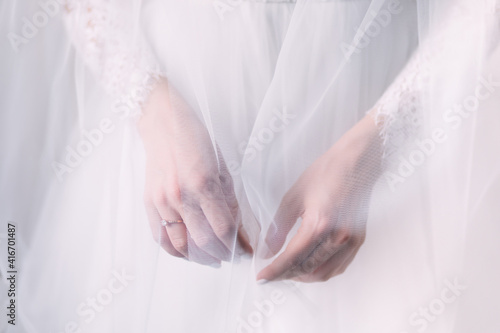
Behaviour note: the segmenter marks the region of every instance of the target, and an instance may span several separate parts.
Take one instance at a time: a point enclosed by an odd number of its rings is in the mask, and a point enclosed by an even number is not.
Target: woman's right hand
[[[143,114],[138,124],[138,129],[146,150],[146,181],[144,197],[147,214],[154,237],[169,254],[206,265],[219,266],[221,261],[230,261],[233,257],[252,252],[245,233],[241,227],[241,217],[233,186],[233,182],[220,151],[215,149],[207,129],[194,112],[174,89],[165,80],[156,86],[143,110]],[[160,223],[163,218],[168,221],[183,220],[183,223],[172,223],[162,227]]]

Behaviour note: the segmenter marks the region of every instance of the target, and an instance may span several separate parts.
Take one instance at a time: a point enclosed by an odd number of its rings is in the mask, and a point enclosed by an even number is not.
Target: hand
[[[343,272],[353,259],[364,240],[368,207],[371,190],[380,173],[380,163],[381,152],[376,125],[370,116],[366,116],[325,153],[312,164],[285,195],[278,209],[273,223],[269,229],[266,240],[269,251],[266,257],[271,257],[280,251],[286,239],[287,235],[300,217],[302,221],[297,233],[291,240],[284,252],[258,274],[257,279],[267,281],[290,279],[306,282],[325,281]]]
[[[144,197],[147,214],[154,237],[169,254],[179,257],[183,257],[202,264],[217,266],[223,261],[230,261],[234,254],[238,255],[252,251],[243,231],[240,226],[241,217],[231,178],[220,151],[215,151],[210,135],[195,113],[182,98],[167,82],[163,80],[152,93],[137,126],[143,141],[146,153],[146,183]],[[161,227],[159,222],[163,219],[168,220],[183,220],[183,223],[176,223]]]

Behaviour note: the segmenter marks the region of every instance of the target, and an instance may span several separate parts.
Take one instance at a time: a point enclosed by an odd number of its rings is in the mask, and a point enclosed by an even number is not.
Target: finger
[[[216,267],[220,266],[220,260],[212,256],[201,249],[200,249],[192,239],[187,230],[185,223],[172,223],[162,227],[165,237],[169,239],[169,242],[175,249],[189,260],[204,265],[214,266]],[[185,221],[177,211],[166,203],[157,203],[162,219],[169,220],[181,220]]]
[[[217,147],[219,152],[220,160],[220,174],[219,178],[221,183],[221,187],[225,198],[226,203],[233,217],[235,224],[239,226],[236,245],[237,249],[232,253],[236,253],[245,254],[243,253],[253,254],[253,250],[250,243],[248,235],[245,230],[242,224],[241,213],[237,199],[234,190],[234,184],[224,159],[220,153],[220,149],[221,148]]]
[[[250,255],[253,255],[253,249],[250,242],[249,237],[243,225],[240,225],[237,236],[237,241],[242,250],[241,255],[243,255],[246,253]]]
[[[343,227],[335,229],[328,228],[324,228],[318,233],[323,235],[318,238],[323,240],[306,259],[301,264],[301,269],[293,272],[288,272],[281,277],[285,279],[289,279],[301,275],[305,275],[313,273],[320,267],[330,260],[330,259],[354,244],[354,238],[351,238],[352,232],[347,228]]]
[[[221,188],[217,185],[212,187],[212,190],[208,193],[203,194],[200,199],[200,206],[213,232],[216,236],[229,252],[229,254],[234,253],[235,248],[238,225],[227,204]]]
[[[184,223],[168,223],[165,227],[166,232],[170,241],[170,242],[177,251],[187,258],[189,258],[188,247],[187,232],[186,227]],[[162,219],[169,221],[175,221],[182,220],[181,215],[175,210],[171,207],[167,205],[159,205],[158,210]]]
[[[205,265],[211,265],[215,263],[220,265],[220,260],[212,256],[197,246],[195,242],[189,242],[189,236],[186,224],[186,217],[183,211],[182,197],[178,187],[172,186],[164,186],[160,192],[155,197],[155,204],[163,219],[168,220],[181,220],[185,222],[183,223],[166,224],[165,228],[170,240],[170,242],[178,252],[183,254],[188,260]],[[170,184],[175,183],[175,178],[165,183]],[[187,218],[189,221],[189,216]]]
[[[182,253],[185,257],[189,259],[189,252],[187,236],[187,229],[184,223],[168,223],[165,228],[171,243],[178,252]]]
[[[313,272],[309,274],[298,276],[291,278],[293,280],[310,283],[315,282],[324,282],[335,276],[341,275],[353,260],[357,251],[350,251],[345,248],[341,250]]]
[[[145,208],[148,219],[153,236],[153,239],[168,253],[174,256],[179,257],[184,257],[184,255],[175,249],[171,242],[165,229],[161,224],[162,219],[160,215],[155,206],[151,200],[145,200]]]
[[[340,251],[342,247],[336,244],[329,240],[325,240],[318,245],[311,253],[309,256],[304,259],[301,263],[297,265],[297,269],[292,269],[285,272],[280,278],[283,279],[289,279],[314,273],[318,269],[327,262]]]
[[[280,280],[284,275],[290,271],[301,270],[301,264],[314,250],[318,245],[318,241],[314,241],[317,237],[317,233],[314,228],[310,227],[308,221],[303,221],[303,222],[296,235],[292,239],[284,252],[277,257],[273,262],[259,273],[257,277],[258,280],[266,280],[270,281],[275,280]]]
[[[214,257],[220,260],[227,261],[231,260],[231,252],[219,239],[214,232],[206,216],[197,202],[186,198],[183,203],[182,215],[188,231],[197,247]],[[190,246],[190,255],[193,252]]]
[[[239,206],[234,190],[234,185],[232,177],[226,164],[219,147],[217,145],[217,150],[219,155],[220,171],[219,179],[224,196],[227,204],[229,208],[234,219],[239,223],[241,220],[241,216]]]
[[[346,269],[354,259],[358,252],[360,248],[360,244],[357,239],[352,239],[344,245],[342,247],[337,254],[336,254],[331,258],[324,264],[317,269],[313,274],[323,281],[337,275],[343,274]],[[337,257],[342,259],[335,260]]]
[[[293,193],[291,189],[284,197],[275,215],[274,220],[271,224],[266,235],[265,242],[268,247],[268,251],[264,258],[269,258],[277,254],[281,249],[286,240],[288,234],[295,224],[302,213],[300,201],[291,193]]]
[[[189,254],[190,261],[192,261],[200,264],[217,268],[221,266],[221,260],[209,254],[198,246],[195,242],[193,238],[190,234],[188,229],[187,233],[187,237]]]

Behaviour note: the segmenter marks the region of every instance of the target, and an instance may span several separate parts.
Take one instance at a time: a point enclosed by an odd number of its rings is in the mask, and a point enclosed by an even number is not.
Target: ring
[[[171,224],[179,223],[183,223],[183,220],[168,220],[162,219],[160,223],[161,223],[162,226],[165,226]]]

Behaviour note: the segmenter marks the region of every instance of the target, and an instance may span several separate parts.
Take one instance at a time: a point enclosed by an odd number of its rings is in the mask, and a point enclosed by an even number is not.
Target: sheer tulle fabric
[[[498,37],[499,21],[497,1],[385,1],[381,0],[329,1],[299,0],[295,2],[150,0],[124,1],[116,20],[127,18],[125,31],[119,23],[91,32],[115,40],[105,51],[92,49],[79,30],[86,23],[74,19],[85,6],[77,3],[69,17],[61,11],[71,38],[63,37],[64,21],[56,18],[15,54],[9,42],[3,39],[1,61],[11,80],[2,77],[3,135],[17,141],[2,141],[2,206],[1,219],[17,221],[20,231],[19,327],[6,326],[6,332],[63,332],[73,325],[83,332],[357,332],[470,332],[477,321],[493,332],[500,327],[495,317],[500,291],[494,282],[498,280],[498,208],[494,207],[500,191],[498,158],[500,85]],[[210,268],[169,256],[153,241],[142,201],[145,155],[133,119],[151,88],[149,78],[162,74],[201,118],[231,171],[243,221],[257,256]],[[354,182],[362,196],[371,193],[370,204],[355,208],[345,205],[340,216],[357,215],[355,231],[367,228],[365,243],[345,273],[324,283],[276,282],[257,286],[254,275],[270,261],[260,258],[268,249],[264,240],[282,198],[305,169],[369,111],[379,123],[384,144],[384,171],[373,190],[365,183]],[[17,31],[20,18],[40,9],[34,4],[2,4],[3,32]],[[421,307],[433,307],[447,289],[452,298],[428,320],[418,312]],[[123,52],[118,61],[107,58],[107,53],[116,56]],[[118,4],[106,1],[108,12]],[[376,152],[366,163],[377,163]]]

